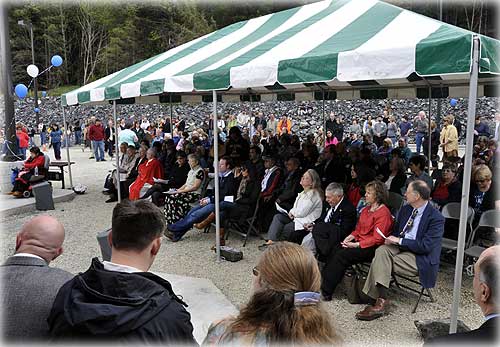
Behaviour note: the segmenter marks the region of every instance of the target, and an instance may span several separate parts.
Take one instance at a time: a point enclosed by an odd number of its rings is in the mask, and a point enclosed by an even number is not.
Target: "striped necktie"
[[[418,213],[418,209],[415,208],[412,212],[409,219],[400,234],[400,237],[404,238],[405,234],[412,229],[414,221]]]

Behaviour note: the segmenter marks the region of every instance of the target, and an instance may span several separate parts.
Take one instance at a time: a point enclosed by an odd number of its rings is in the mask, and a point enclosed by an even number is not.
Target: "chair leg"
[[[424,292],[424,289],[423,286],[419,294],[417,301],[414,306],[412,310],[412,313],[415,313],[422,296]]]
[[[431,292],[430,288],[426,288],[427,293],[431,302],[434,303],[435,301],[435,300]]]

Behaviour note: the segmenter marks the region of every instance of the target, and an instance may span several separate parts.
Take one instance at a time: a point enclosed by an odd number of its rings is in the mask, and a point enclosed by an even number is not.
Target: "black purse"
[[[355,271],[351,272],[347,272],[344,278],[344,285],[348,302],[351,304],[367,304],[373,300],[362,291],[366,280],[366,277],[362,275]]]

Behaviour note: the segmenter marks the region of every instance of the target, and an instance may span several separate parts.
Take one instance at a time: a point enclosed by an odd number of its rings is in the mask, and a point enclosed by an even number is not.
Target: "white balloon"
[[[34,78],[34,77],[38,76],[39,72],[39,70],[37,66],[33,64],[32,64],[27,67],[27,72],[29,76]]]

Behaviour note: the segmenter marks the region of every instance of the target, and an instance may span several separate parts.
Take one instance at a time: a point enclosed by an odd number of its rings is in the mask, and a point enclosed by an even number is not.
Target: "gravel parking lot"
[[[454,265],[442,264],[437,286],[433,291],[436,303],[430,303],[427,298],[423,298],[415,314],[411,314],[411,309],[416,299],[416,295],[408,292],[391,291],[393,306],[392,312],[383,318],[370,322],[357,321],[354,317],[355,313],[364,307],[361,305],[352,305],[347,302],[342,286],[338,288],[333,301],[326,304],[338,327],[346,343],[356,345],[388,345],[398,341],[396,345],[421,345],[422,343],[414,324],[414,320],[449,317],[453,286]],[[77,196],[73,201],[56,204],[56,210],[47,213],[61,221],[66,228],[65,252],[51,264],[76,274],[86,270],[92,257],[100,256],[100,251],[95,237],[97,232],[107,229],[111,222],[111,214],[114,204],[105,203],[107,197],[101,193],[105,176],[112,167],[111,161],[97,163],[93,160],[89,160],[89,151],[84,152],[78,147],[72,147],[71,152],[72,159],[77,162],[73,167],[73,182],[88,185],[86,194]],[[244,259],[236,263],[224,262],[216,263],[215,254],[209,250],[215,239],[214,232],[206,234],[194,229],[181,242],[171,243],[166,238],[152,268],[155,271],[210,279],[228,298],[235,305],[243,305],[250,295],[252,275],[252,269],[261,253],[257,248],[261,241],[252,237],[243,249]],[[459,318],[472,328],[477,328],[482,322],[482,313],[474,301],[472,290],[472,278],[464,274]],[[16,233],[24,222],[41,211],[30,215],[19,215],[3,218],[2,246],[3,260],[14,252]],[[231,236],[227,245],[237,247],[242,247],[242,240],[237,236]],[[55,187],[59,187],[60,182],[54,182]],[[67,153],[63,150],[63,157]]]

